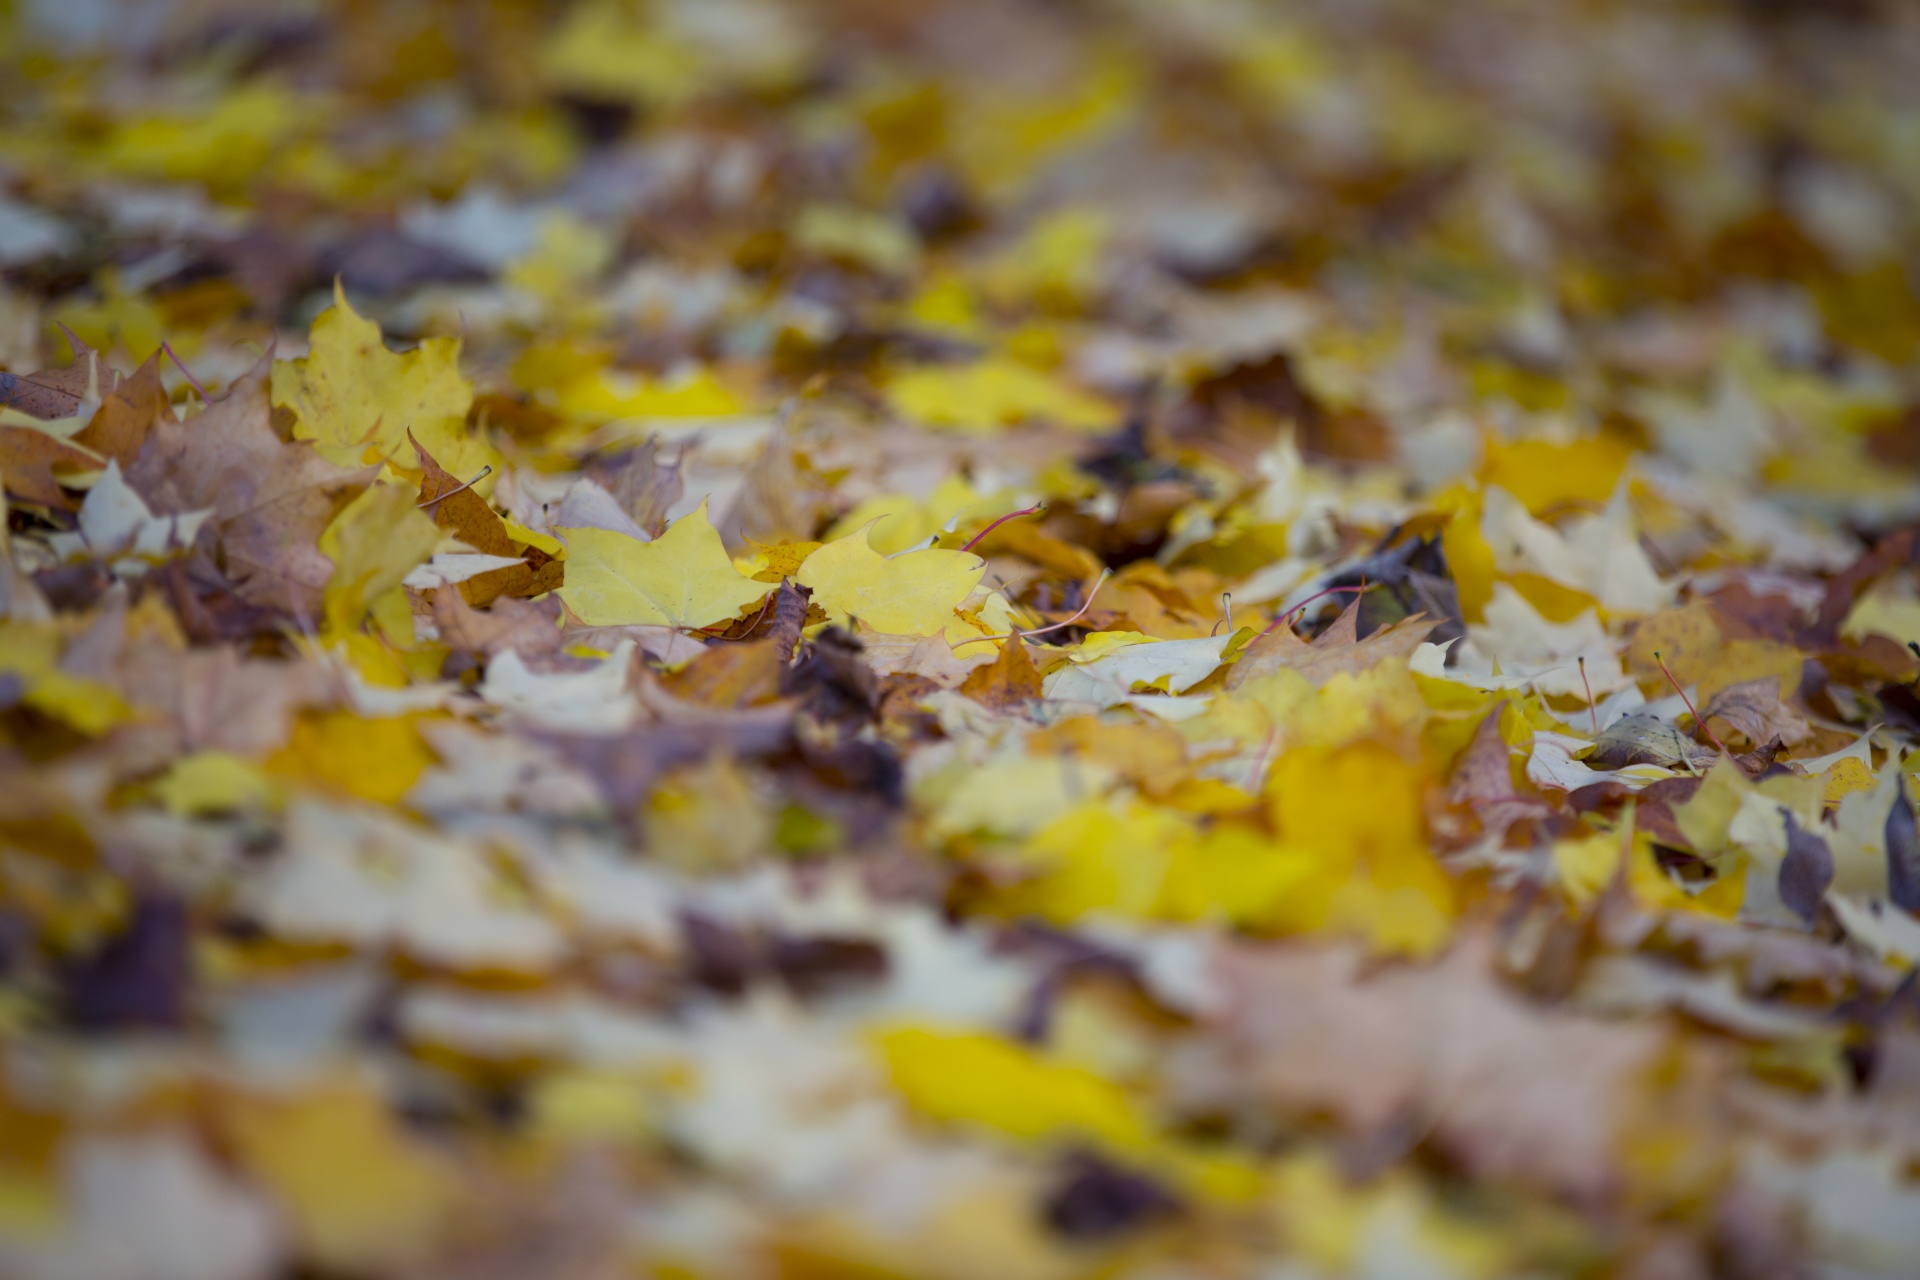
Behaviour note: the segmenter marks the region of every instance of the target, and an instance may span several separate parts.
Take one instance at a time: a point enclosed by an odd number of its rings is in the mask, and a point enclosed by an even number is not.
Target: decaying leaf
[[[1909,912],[1920,913],[1920,835],[1904,782],[1896,782],[1892,805],[1887,815],[1884,834],[1886,849],[1888,895],[1894,904]]]
[[[1816,918],[1820,904],[1834,876],[1833,859],[1826,842],[1819,834],[1801,828],[1789,810],[1784,813],[1787,836],[1786,851],[1778,871],[1778,889],[1781,901],[1791,910],[1810,923]]]
[[[1042,695],[1042,679],[1026,651],[1026,644],[1017,633],[1001,643],[997,658],[991,665],[979,667],[969,673],[960,686],[960,692],[996,710],[1018,707]]]
[[[89,4],[0,5],[0,1274],[25,1280],[603,1280],[617,1276],[1406,1278],[1914,1276],[1920,1135],[1920,839],[1910,787],[1920,749],[1920,240],[1913,174],[1914,19],[1901,4],[1624,0],[1340,4],[591,0],[555,5]]]
[[[1777,740],[1789,746],[1805,740],[1812,731],[1805,719],[1779,699],[1778,677],[1763,677],[1723,688],[1700,709],[1703,720],[1722,719],[1758,746]]]
[[[1226,680],[1230,689],[1281,669],[1295,670],[1318,686],[1339,673],[1357,673],[1382,662],[1409,657],[1435,628],[1418,614],[1379,629],[1362,640],[1356,638],[1360,602],[1350,604],[1331,625],[1311,642],[1302,642],[1285,622],[1268,630],[1246,647]]]
[[[372,470],[337,467],[323,458],[309,444],[283,442],[272,429],[266,388],[272,361],[268,355],[241,377],[224,398],[183,423],[157,421],[127,477],[161,512],[174,513],[210,507],[222,557],[243,597],[302,617],[315,618],[333,565],[318,548],[319,536],[337,513],[372,480]]]

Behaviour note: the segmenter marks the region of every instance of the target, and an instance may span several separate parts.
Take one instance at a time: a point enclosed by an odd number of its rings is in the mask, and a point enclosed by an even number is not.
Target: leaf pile
[[[140,1280],[726,1277],[1890,1278],[1920,1273],[1920,343],[1919,26],[1892,0],[1190,3],[804,0],[411,0],[369,5],[23,0],[0,23],[0,1276]]]

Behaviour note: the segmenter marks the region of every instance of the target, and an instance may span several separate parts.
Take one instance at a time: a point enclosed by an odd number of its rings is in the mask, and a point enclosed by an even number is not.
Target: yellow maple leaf
[[[766,597],[771,585],[747,578],[735,568],[709,518],[705,501],[693,512],[673,522],[659,538],[647,543],[610,530],[583,527],[560,529],[567,542],[567,579],[558,593],[577,617],[591,625],[652,624],[694,629],[725,621]]]
[[[274,365],[271,402],[295,413],[294,438],[314,440],[318,451],[336,465],[359,465],[373,456],[403,470],[416,465],[408,431],[450,472],[467,479],[500,462],[491,448],[468,431],[465,421],[474,390],[459,368],[460,341],[451,337],[428,338],[410,353],[388,351],[377,324],[356,314],[336,280],[334,305],[319,315],[311,326],[309,355]],[[490,476],[477,484],[484,493],[489,487]]]
[[[1104,401],[1046,373],[1001,355],[962,365],[912,369],[895,376],[888,391],[900,413],[930,426],[988,433],[1029,420],[1042,420],[1066,427],[1083,430],[1104,430],[1115,426],[1119,413]]]
[[[993,511],[993,501],[976,492],[963,476],[946,476],[923,499],[896,492],[878,494],[862,501],[827,530],[827,540],[841,538],[879,520],[869,536],[869,544],[882,554],[891,555],[927,541],[958,515],[973,515],[975,507]]]
[[[563,384],[555,394],[555,407],[567,416],[598,422],[631,419],[701,419],[734,417],[746,411],[748,405],[707,367],[689,367],[656,378],[617,369],[596,369],[579,374]]]
[[[432,518],[418,508],[414,493],[398,485],[378,484],[361,493],[330,523],[319,539],[319,549],[334,562],[334,570],[325,589],[323,609],[329,631],[342,634],[355,626],[367,611],[400,586],[407,573],[430,557],[441,536]]]
[[[397,804],[436,758],[416,729],[417,716],[366,718],[344,711],[303,716],[296,722],[287,744],[264,763],[268,773],[297,782],[312,784],[382,804]]]
[[[869,546],[870,525],[820,547],[801,566],[793,580],[813,591],[813,599],[832,614],[855,617],[873,629],[887,634],[930,635],[942,632],[985,573],[985,561],[970,553],[929,548],[886,558]]]
[[[1302,748],[1285,752],[1276,762],[1269,781],[1273,820],[1282,844],[1313,862],[1316,873],[1303,879],[1276,905],[1272,923],[1284,931],[1327,929],[1363,936],[1379,952],[1429,955],[1445,943],[1456,907],[1455,887],[1428,848],[1420,800],[1428,782],[1422,771],[1380,742],[1361,741],[1337,748]]]

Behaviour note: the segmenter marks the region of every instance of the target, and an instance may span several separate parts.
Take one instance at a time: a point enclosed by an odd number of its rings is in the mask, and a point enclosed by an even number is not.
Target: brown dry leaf
[[[261,757],[286,743],[297,710],[330,705],[336,696],[336,676],[325,667],[307,662],[255,658],[230,645],[187,646],[177,623],[153,595],[130,610],[118,601],[103,609],[85,634],[75,640],[62,660],[65,671],[106,682],[120,689],[129,702],[156,716],[173,730],[171,749],[179,752],[220,751],[246,757]]]
[[[1382,662],[1408,658],[1438,624],[1418,614],[1378,630],[1362,640],[1356,639],[1359,602],[1350,604],[1327,630],[1310,642],[1301,641],[1283,621],[1250,643],[1226,676],[1226,688],[1235,689],[1254,679],[1286,668],[1296,671],[1318,687],[1340,673],[1356,674]]]
[[[1585,1200],[1618,1192],[1625,1176],[1618,1147],[1638,1080],[1656,1059],[1665,1037],[1655,1026],[1612,1023],[1532,1004],[1509,992],[1493,974],[1489,938],[1469,935],[1432,968],[1398,967],[1367,976],[1359,952],[1345,948],[1294,946],[1234,947],[1219,962],[1230,1000],[1211,1041],[1194,1044],[1173,1084],[1186,1106],[1234,1105],[1257,1100],[1296,1115],[1327,1114],[1363,1135],[1395,1123],[1428,1132],[1474,1176],[1515,1183],[1536,1182]]]
[[[94,349],[66,329],[65,334],[74,353],[73,362],[65,368],[40,370],[25,376],[0,373],[0,404],[41,419],[71,418],[92,390],[104,399],[118,387],[122,376],[107,364]]]
[[[636,449],[589,468],[587,475],[598,482],[633,521],[651,536],[658,537],[667,527],[669,511],[683,498],[684,486],[681,461],[663,462],[659,456],[660,445],[658,439],[648,439]]]
[[[48,433],[28,426],[0,425],[0,476],[4,477],[6,492],[14,498],[39,505],[66,510],[76,508],[79,503],[61,488],[59,476],[101,470],[106,460]]]
[[[72,416],[80,405],[82,397],[45,382],[39,374],[23,376],[0,371],[0,407],[12,408],[33,417],[48,420]]]
[[[995,710],[1006,711],[1022,707],[1042,696],[1042,678],[1026,651],[1026,643],[1017,633],[1000,644],[998,656],[992,664],[974,669],[960,685],[960,692]]]
[[[158,421],[128,473],[128,481],[160,513],[214,509],[212,522],[224,564],[243,598],[306,618],[316,618],[333,565],[317,546],[319,535],[341,508],[373,480],[374,468],[343,469],[323,460],[309,442],[284,443],[272,428],[268,392],[272,360],[270,352],[237,381],[226,396],[184,423]]]
[[[1791,746],[1811,737],[1811,726],[1800,714],[1782,702],[1779,695],[1779,679],[1775,676],[1765,676],[1725,687],[1700,709],[1703,720],[1722,719],[1757,745],[1763,746],[1775,740]]]
[[[87,426],[74,436],[75,442],[119,462],[123,468],[130,468],[137,458],[148,432],[163,414],[171,415],[170,401],[159,375],[159,356],[157,352],[105,396]]]
[[[1457,765],[1446,796],[1451,804],[1468,810],[1488,836],[1498,839],[1515,823],[1547,814],[1548,806],[1539,796],[1522,796],[1514,784],[1511,765],[1512,752],[1499,727],[1506,708],[1502,702],[1483,719]]]
[[[564,574],[564,563],[535,547],[520,547],[513,541],[502,519],[471,485],[445,471],[419,441],[409,436],[423,470],[419,496],[420,506],[430,510],[436,524],[481,554],[510,558],[521,557],[524,564],[484,572],[457,584],[461,595],[476,608],[483,607],[502,596],[527,597],[542,594],[560,587]]]
[[[661,677],[661,686],[677,699],[709,706],[734,708],[766,703],[778,697],[784,664],[776,640],[712,644],[688,664]]]
[[[432,594],[432,616],[440,641],[456,651],[491,656],[512,650],[527,656],[557,652],[564,636],[559,626],[560,610],[557,598],[537,603],[508,597],[499,598],[484,612],[473,609],[455,586],[440,586]]]

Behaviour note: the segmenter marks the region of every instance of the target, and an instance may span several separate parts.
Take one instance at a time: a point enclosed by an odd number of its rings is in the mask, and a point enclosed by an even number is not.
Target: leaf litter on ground
[[[581,0],[566,6],[29,3],[0,16],[0,1128],[0,1274],[25,1280],[680,1276],[1147,1277],[1905,1277],[1920,1273],[1920,853],[1912,797],[1920,752],[1920,220],[1910,175],[1914,19],[1897,4],[1571,3],[1188,5]]]

